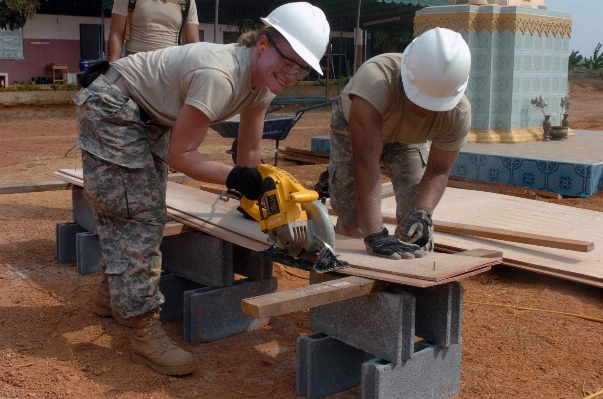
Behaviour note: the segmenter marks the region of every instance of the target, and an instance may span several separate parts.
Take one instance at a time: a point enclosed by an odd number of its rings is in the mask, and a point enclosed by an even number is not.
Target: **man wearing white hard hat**
[[[425,256],[433,247],[433,232],[432,213],[442,196],[447,184],[448,177],[462,145],[466,142],[471,120],[471,106],[464,93],[468,82],[471,60],[469,48],[459,33],[446,29],[436,28],[425,32],[411,43],[402,54],[392,53],[379,55],[364,63],[344,89],[332,112],[329,175],[329,192],[331,204],[338,216],[336,233],[364,238],[368,253],[394,259],[406,259]],[[380,162],[384,164],[392,181],[397,205],[396,214],[397,226],[393,236],[383,225],[381,209],[381,188],[382,184]]]
[[[159,249],[167,216],[165,203],[168,165],[199,181],[224,184],[251,199],[260,197],[262,180],[257,168],[260,161],[264,116],[271,101],[284,87],[306,76],[313,67],[321,75],[319,61],[326,51],[330,30],[324,14],[320,9],[304,2],[281,5],[263,19],[265,28],[243,34],[237,44],[197,43],[135,54],[112,63],[100,62],[92,66],[81,80],[83,88],[74,98],[79,136],[77,144],[82,150],[84,193],[93,210],[102,251],[101,265],[103,278],[97,289],[92,309],[98,316],[115,317],[119,323],[132,329],[132,361],[144,364],[161,374],[180,375],[193,373],[196,363],[194,356],[179,347],[168,338],[159,321],[159,307],[165,300],[158,288],[161,269],[161,253]],[[202,145],[211,124],[224,121],[240,113],[237,166],[233,167],[213,160],[203,153]]]

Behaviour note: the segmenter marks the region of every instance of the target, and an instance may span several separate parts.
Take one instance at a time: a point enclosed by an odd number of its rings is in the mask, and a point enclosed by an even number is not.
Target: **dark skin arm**
[[[381,172],[379,160],[383,149],[382,126],[382,115],[369,102],[360,97],[354,96],[350,110],[349,127],[354,164],[355,194],[357,210],[361,227],[365,235],[377,232],[383,229],[381,206]]]
[[[352,144],[354,164],[355,194],[357,210],[361,227],[365,235],[380,231],[383,227],[381,207],[381,172],[379,162],[383,150],[382,127],[382,118],[380,113],[367,101],[359,97],[353,96],[349,120],[350,139]],[[432,146],[423,177],[419,184],[414,206],[433,209],[437,206],[445,190],[450,172],[460,151],[444,151]],[[421,116],[430,116],[432,111],[417,109],[417,113]]]
[[[450,172],[456,160],[460,150],[452,151],[444,151],[432,146],[430,152],[425,171],[418,187],[415,202],[415,207],[426,207],[433,210],[439,202],[446,188]],[[425,210],[423,213],[427,213]]]

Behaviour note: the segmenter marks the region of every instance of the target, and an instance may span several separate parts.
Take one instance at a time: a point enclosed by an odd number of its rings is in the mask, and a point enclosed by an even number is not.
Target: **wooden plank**
[[[478,226],[434,220],[434,227],[435,231],[449,234],[464,235],[521,243],[532,245],[582,252],[589,252],[594,250],[594,243],[586,241],[568,239],[523,232],[487,227]]]
[[[226,192],[228,188],[224,187],[220,187],[210,186],[206,184],[201,183],[199,186],[199,189],[207,192],[219,195]]]
[[[492,264],[458,275],[437,281],[431,281],[423,279],[409,277],[389,274],[390,273],[376,271],[372,270],[360,269],[353,266],[341,270],[345,270],[348,275],[352,275],[404,285],[412,286],[421,288],[425,288],[448,283],[453,281],[457,281],[468,277],[489,271],[496,264]],[[340,270],[334,272],[344,274]]]
[[[241,306],[243,313],[255,318],[262,318],[280,315],[339,301],[366,295],[373,292],[382,290],[386,284],[375,280],[354,276],[350,276],[321,283],[304,286],[293,289],[245,299],[241,300]]]
[[[395,194],[393,190],[393,184],[390,182],[382,184],[382,190],[381,188],[382,195],[382,199],[394,196]]]
[[[194,181],[194,179],[182,173],[178,172],[176,173],[169,173],[167,179],[172,182],[178,183],[182,183],[190,181]]]
[[[471,250],[458,252],[454,253],[457,255],[466,256],[472,256],[484,258],[503,258],[503,252],[499,250],[477,248]]]
[[[22,193],[43,192],[48,191],[69,190],[72,188],[72,184],[62,181],[47,181],[43,182],[22,183],[12,184],[4,184],[0,185],[0,194],[10,194]]]
[[[567,280],[598,287],[603,289],[603,278],[589,277],[581,273],[560,270],[518,261],[512,259],[504,258],[500,265],[510,267],[511,267]],[[473,251],[473,250],[466,251],[465,249],[459,247],[455,247],[443,244],[435,244],[435,251],[460,255],[465,253]],[[492,250],[495,254],[503,251]],[[483,251],[487,249],[477,249]]]
[[[311,164],[328,164],[329,160],[319,157],[313,157],[302,155],[287,153],[289,152],[279,151],[279,155],[282,159],[290,161],[306,163]]]
[[[461,277],[476,270],[482,270],[501,261],[496,259],[485,259],[452,256],[447,254],[430,253],[427,257],[407,260],[394,260],[375,257],[367,254],[363,241],[337,235],[336,240],[336,251],[342,260],[349,262],[353,267],[340,270],[343,274],[355,275],[357,269],[363,269],[362,274],[381,273],[379,280],[397,282],[404,281],[411,285],[423,286],[426,282],[416,283],[416,280],[426,281],[433,285]],[[245,219],[236,209],[238,202],[233,200],[226,202],[219,200],[217,195],[179,184],[168,182],[168,186],[166,199],[169,216],[176,220],[217,237],[255,251],[266,249],[270,246],[266,235],[261,231],[257,222]],[[59,174],[72,181],[81,181],[81,173],[61,170]],[[432,270],[434,261],[436,262],[436,270]]]
[[[169,221],[171,222],[167,222],[164,228],[164,232],[163,235],[164,237],[169,236],[181,234],[194,231],[196,230],[192,228],[179,222],[173,221]]]
[[[256,251],[268,248],[267,236],[261,232],[257,223],[243,218],[235,208],[238,202],[234,201],[228,203],[218,200],[216,196],[198,191],[189,187],[168,183],[168,206],[171,216],[180,221],[186,223],[215,236]],[[500,262],[500,258],[487,261],[476,259],[446,259],[446,254],[431,254],[426,258],[421,258],[399,261],[371,256],[366,251],[364,243],[360,240],[354,240],[347,237],[337,236],[336,249],[340,259],[348,262],[356,268],[370,271],[385,272],[393,276],[399,276],[436,282]],[[354,269],[343,269],[341,273],[354,275]],[[396,282],[400,282],[399,278],[389,277]],[[411,285],[417,282],[409,281],[403,281]],[[436,265],[435,271],[431,266],[435,261]],[[209,206],[210,201],[214,202]]]
[[[312,157],[319,157],[324,158],[328,160],[330,158],[330,154],[328,153],[324,153],[306,150],[291,147],[287,147],[284,152],[293,155],[294,153],[311,156]]]
[[[449,247],[464,250],[476,248],[484,248],[502,250],[504,254],[503,265],[519,268],[603,288],[603,230],[601,226],[603,219],[603,212],[589,210],[545,202],[529,200],[486,192],[462,190],[448,188],[436,209],[437,219],[451,222],[471,224],[539,234],[543,233],[557,237],[567,237],[594,243],[594,250],[587,252],[568,251],[563,249],[542,247],[526,244],[435,232],[436,248]],[[396,205],[394,199],[385,199],[382,203],[383,213],[395,213]]]
[[[51,176],[56,177],[64,181],[79,187],[83,187],[83,181],[82,170],[76,170],[72,171],[70,170],[63,169],[50,173]]]
[[[526,244],[582,252],[591,252],[594,248],[594,242],[569,239],[510,230],[447,222],[440,220],[433,220],[435,231],[450,234],[472,236]],[[383,214],[383,219],[384,223],[393,224],[398,224],[394,215]]]
[[[69,181],[73,184],[79,186],[83,186],[82,175],[82,169],[70,171],[72,170],[61,169],[61,170],[49,173],[49,175],[57,177],[62,180]],[[184,173],[177,173],[172,173],[168,174],[167,180],[173,182],[177,183],[181,183],[195,180],[183,174]],[[65,184],[65,181],[55,182]],[[40,184],[38,183],[24,183],[27,184]],[[39,190],[42,191],[51,191],[49,190]],[[70,189],[73,187],[67,187]]]
[[[503,259],[497,258],[486,259],[470,257],[463,257],[440,253],[431,252],[422,258],[395,260],[387,258],[378,257],[368,254],[363,241],[342,236],[337,236],[336,249],[340,259],[348,262],[356,269],[380,272],[398,276],[414,278],[437,282],[470,272],[473,270],[501,263]],[[348,273],[348,269],[342,269],[342,273]]]
[[[255,318],[263,318],[285,314],[357,297],[384,290],[392,284],[377,279],[352,276],[288,290],[245,299],[240,303],[244,313]],[[459,255],[479,257],[502,257],[502,252],[483,249],[477,249],[469,251],[456,253]]]

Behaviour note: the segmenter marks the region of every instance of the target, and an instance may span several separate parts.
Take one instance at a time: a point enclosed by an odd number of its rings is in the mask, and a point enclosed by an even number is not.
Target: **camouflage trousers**
[[[354,190],[354,178],[352,148],[349,136],[349,128],[341,107],[341,101],[337,101],[333,105],[330,136],[329,185],[330,204],[338,215],[337,230],[342,231],[353,231],[360,228],[356,205]],[[391,179],[396,201],[396,211],[397,227],[394,234],[400,239],[407,223],[415,208],[414,202],[418,186],[425,169],[429,152],[430,143],[418,144],[406,144],[396,142],[392,143],[384,143],[380,161],[384,164]]]
[[[88,147],[83,144],[82,153],[84,193],[93,210],[102,253],[101,267],[108,277],[112,308],[115,316],[122,318],[137,317],[158,307],[166,300],[158,290],[161,270],[161,253],[159,249],[167,216],[165,201],[168,169],[167,154],[171,130],[167,127],[141,123],[137,104],[130,99],[124,103],[123,96],[116,87],[103,81],[95,85],[98,80],[86,89],[85,101],[79,101],[77,113],[79,137],[93,137],[95,144]],[[135,160],[131,162],[119,152],[122,146],[136,145]],[[88,141],[78,140],[80,145]],[[100,152],[96,145],[103,147]]]

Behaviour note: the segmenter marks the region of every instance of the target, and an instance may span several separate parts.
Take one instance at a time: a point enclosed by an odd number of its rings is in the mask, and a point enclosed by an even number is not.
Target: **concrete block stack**
[[[310,323],[319,332],[297,339],[297,394],[313,398],[322,398],[361,384],[362,398],[451,398],[460,392],[461,351],[462,287],[458,281],[430,288],[400,287],[310,309]],[[337,278],[336,274],[323,274],[311,273],[311,284]]]
[[[298,339],[296,355],[296,394],[312,399],[326,397],[361,384],[362,398],[451,398],[460,392],[461,330],[463,290],[458,281],[429,288],[420,288],[396,285],[386,290],[310,309],[310,325],[319,332]],[[212,341],[261,327],[269,322],[269,318],[255,319],[242,313],[240,304],[243,299],[277,292],[277,279],[272,276],[272,263],[252,256],[252,251],[198,231],[165,236],[161,246],[164,264],[159,287],[166,298],[160,316],[165,320],[183,319],[184,339],[194,345]],[[84,274],[99,272],[101,253],[91,208],[84,197],[82,189],[73,189],[73,223],[58,224],[56,230],[57,260],[67,263],[77,262],[77,271]],[[342,277],[335,273],[311,273],[310,283],[314,284]]]
[[[163,320],[183,319],[185,340],[194,344],[211,341],[260,327],[268,323],[269,319],[255,319],[242,313],[240,303],[242,299],[276,292],[277,288],[276,278],[272,277],[272,262],[252,257],[252,251],[198,231],[194,231],[164,237],[160,249],[162,253],[162,273],[160,283],[160,290],[167,300],[162,306],[161,316]],[[84,196],[83,189],[75,187],[72,192],[73,212],[73,222],[56,224],[56,252],[57,260],[62,263],[76,263],[78,274],[88,274],[100,272],[101,251],[92,210]],[[235,273],[242,277],[235,281]]]

